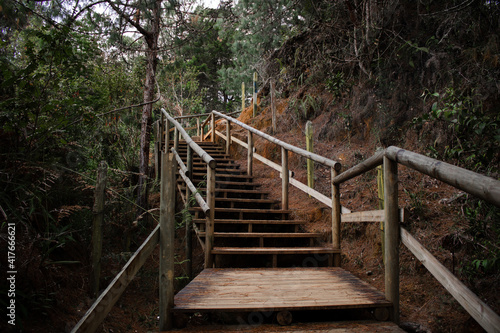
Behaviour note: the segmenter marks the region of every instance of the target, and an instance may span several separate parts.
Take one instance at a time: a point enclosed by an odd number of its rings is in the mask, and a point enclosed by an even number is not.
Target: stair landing
[[[336,267],[320,267],[302,268],[293,268],[221,268],[205,269],[197,277],[175,296],[174,305],[174,311],[186,312],[243,311],[283,311],[366,308],[387,308],[391,306],[390,302],[386,300],[384,294],[342,268]]]

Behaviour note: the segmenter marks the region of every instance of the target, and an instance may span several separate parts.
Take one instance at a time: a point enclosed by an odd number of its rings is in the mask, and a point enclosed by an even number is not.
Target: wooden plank
[[[289,181],[290,184],[300,189],[311,196],[315,198],[327,206],[327,207],[332,208],[332,199],[329,197],[317,191],[298,181],[296,179],[290,178]],[[347,214],[351,212],[352,211],[347,208],[343,206],[341,207],[342,213],[343,214]]]
[[[384,221],[384,210],[374,210],[372,211],[368,211],[354,212],[341,215],[341,222],[377,222]],[[404,209],[399,209],[399,222],[405,222],[407,218],[408,212]]]
[[[137,272],[139,270],[155,248],[159,241],[160,226],[158,225],[120,271],[109,285],[96,300],[82,318],[72,330],[71,333],[82,332],[95,332],[106,316],[111,310]]]
[[[184,289],[179,292],[175,299],[175,311],[269,311],[355,308],[368,307],[386,307],[391,305],[381,292],[341,268],[335,267],[328,268],[278,268],[256,269],[221,269],[205,270]]]
[[[453,165],[396,147],[392,146],[386,149],[386,155],[392,160],[437,179],[457,188],[472,194],[497,206],[500,206],[500,181]]]
[[[401,227],[401,238],[403,243],[429,271],[464,308],[487,332],[500,332],[500,316],[494,312],[491,308],[478,297],[469,289],[445,267],[407,231]]]
[[[241,247],[214,247],[212,251],[213,254],[310,254],[319,253],[317,254],[326,253],[340,253],[340,249],[334,249],[330,247],[293,247],[287,248],[271,247],[255,248],[251,247],[247,248]]]
[[[390,322],[370,321],[365,320],[353,321],[322,322],[294,323],[290,326],[279,326],[275,324],[261,324],[260,320],[256,322],[255,318],[251,317],[244,318],[239,325],[216,325],[190,326],[184,329],[176,330],[176,332],[189,332],[218,333],[233,332],[260,333],[264,332],[269,333],[349,333],[373,332],[386,333],[406,333],[400,328],[395,324]]]
[[[250,220],[228,219],[216,219],[214,220],[216,224],[225,224],[223,223],[230,224],[303,224],[307,222],[308,221],[300,220]],[[193,222],[202,224],[206,222],[205,219],[194,219]]]
[[[269,238],[318,238],[324,235],[321,233],[289,233],[285,232],[281,233],[277,232],[278,233],[264,232],[249,232],[251,233],[245,232],[215,232],[214,235],[216,237],[233,237],[256,238],[260,237]],[[201,232],[199,236],[203,236],[205,232]]]
[[[269,209],[261,209],[239,208],[219,208],[215,207],[215,212],[227,212],[240,213],[238,212],[247,213],[268,214],[286,214],[294,212],[291,210]],[[192,210],[199,210],[202,208],[197,207],[193,207],[189,209]]]

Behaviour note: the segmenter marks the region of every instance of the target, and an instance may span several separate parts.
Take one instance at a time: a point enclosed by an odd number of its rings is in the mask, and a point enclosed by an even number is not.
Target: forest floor
[[[405,225],[412,235],[428,248],[446,267],[457,275],[498,313],[500,309],[498,276],[464,278],[459,268],[468,246],[448,248],[449,239],[466,229],[466,223],[461,213],[462,193],[454,188],[401,166],[399,172],[399,206],[409,211],[410,218]],[[437,282],[425,268],[405,247],[400,246],[400,262],[401,322],[403,328],[409,332],[482,332],[481,328],[447,291]],[[158,330],[158,251],[155,251],[127,288],[102,325],[98,332],[145,332]],[[88,297],[88,265],[70,266],[60,266],[56,276],[52,276],[59,284],[60,290],[52,307],[43,310],[44,315],[35,315],[26,325],[23,332],[69,332],[94,301]],[[350,223],[342,225],[342,267],[380,290],[384,291],[384,272],[381,245],[380,223]],[[339,160],[345,170],[373,155],[379,144],[374,140],[344,138],[340,140],[322,140],[314,144],[314,150],[317,154]],[[295,217],[307,220],[304,230],[325,232],[325,240],[331,233],[331,217],[329,208],[290,185],[290,208],[296,211]],[[376,169],[341,185],[341,204],[354,211],[378,209]],[[277,172],[256,161],[254,165],[255,180],[263,184],[263,189],[271,192],[271,198],[281,199],[281,181]],[[126,262],[126,258],[118,255],[107,255],[103,261],[103,289],[108,284]],[[328,196],[331,192],[329,168],[315,165],[315,189]],[[305,147],[304,132],[299,125],[295,129],[279,132],[275,136],[286,142],[299,147]],[[295,172],[294,178],[306,184],[306,159],[291,155],[289,161],[290,169]],[[258,153],[278,162],[279,152],[275,146],[257,139],[254,143]],[[249,122],[265,131],[270,131],[269,113],[263,112],[257,118]],[[186,284],[184,266],[180,263],[176,265],[177,291]],[[180,227],[177,231],[176,246],[180,262],[183,255],[184,229]],[[244,170],[246,166],[246,151],[233,145],[232,150]],[[209,317],[195,314],[188,323],[192,328],[209,322]],[[200,272],[203,266],[203,255],[198,245],[194,257],[195,271]],[[403,148],[419,151],[416,139],[409,134]],[[112,235],[116,248],[107,249],[108,253],[120,253],[121,235]],[[312,124],[320,128],[325,120],[318,116]],[[149,231],[143,230],[136,243],[147,237]],[[154,206],[158,202],[158,193],[151,197]],[[243,133],[235,130],[234,135],[243,137]]]

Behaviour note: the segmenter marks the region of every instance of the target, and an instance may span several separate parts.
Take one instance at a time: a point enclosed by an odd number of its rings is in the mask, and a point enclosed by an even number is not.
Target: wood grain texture
[[[174,311],[269,311],[358,308],[369,307],[387,307],[392,305],[386,300],[383,293],[346,271],[338,267],[328,268],[277,268],[255,269],[205,269],[187,286],[176,295]]]

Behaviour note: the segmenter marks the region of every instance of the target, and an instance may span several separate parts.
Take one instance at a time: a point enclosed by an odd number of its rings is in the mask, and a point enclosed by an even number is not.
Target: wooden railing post
[[[282,208],[283,210],[287,210],[289,206],[288,199],[289,178],[288,159],[288,150],[282,147],[281,149],[282,161],[282,194]]]
[[[242,82],[241,89],[242,89],[241,102],[241,107],[242,107],[241,111],[243,112],[245,108],[245,84],[246,83]]]
[[[230,154],[229,153],[231,142],[231,124],[229,120],[226,120],[226,154]]]
[[[168,330],[172,328],[173,318],[172,310],[174,303],[174,244],[175,222],[175,159],[173,155],[168,153],[162,153],[161,191],[160,198],[160,251],[159,274],[159,314],[160,318],[159,327],[160,331]]]
[[[214,262],[212,253],[214,238],[214,228],[215,206],[215,168],[211,168],[208,164],[207,166],[207,203],[209,207],[206,218],[206,223],[205,250],[205,268],[213,268]]]
[[[383,170],[382,166],[378,166],[377,169],[377,183],[378,189],[379,209],[382,210],[384,209],[384,181]],[[385,264],[385,237],[384,226],[385,222],[381,220],[380,224],[381,236],[381,246],[382,256],[384,264]]]
[[[188,211],[185,223],[186,248],[186,260],[187,264],[186,271],[190,281],[192,278],[192,224],[191,215]],[[193,172],[193,152],[191,146],[187,144],[187,172],[186,176],[189,178],[192,178]],[[190,200],[191,192],[186,183],[186,196],[185,209],[187,212],[190,207]]]
[[[397,162],[393,161],[386,156],[383,157],[384,176],[384,199],[385,231],[385,290],[386,298],[393,303],[393,309],[391,315],[391,320],[398,324],[399,322],[399,245],[400,237],[398,199],[398,177]]]
[[[169,152],[170,150],[170,123],[168,119],[165,119],[165,129],[164,146],[164,150],[165,152]],[[163,160],[162,158],[162,162],[163,164]]]
[[[253,117],[256,117],[257,109],[257,74],[258,73],[254,72],[253,79]]]
[[[203,122],[200,127],[200,141],[203,141],[204,139],[204,125],[202,125],[206,123],[204,122]]]
[[[102,245],[102,241],[103,237],[102,232],[102,226],[104,218],[105,196],[105,190],[107,178],[107,171],[108,167],[105,161],[101,161],[99,165],[95,190],[93,213],[92,236],[92,255],[91,278],[91,293],[92,297],[97,297],[99,290],[99,284],[101,267]]]
[[[341,233],[341,212],[340,193],[339,184],[335,184],[334,185],[332,181],[332,245],[334,249],[340,250],[341,241],[340,237]],[[334,266],[338,268],[341,264],[341,260],[340,254],[334,254]],[[340,173],[336,169],[332,167],[331,170],[331,179],[333,179]]]
[[[178,151],[179,139],[179,132],[176,126],[174,129],[174,148],[177,152]],[[169,152],[168,150],[167,152]]]
[[[253,140],[253,134],[252,132],[248,130],[247,133],[247,174],[250,176],[252,176],[253,172],[253,145],[254,147]]]
[[[276,109],[275,90],[275,86],[274,79],[272,79],[270,83],[271,97],[271,101],[272,121],[272,128],[273,134],[276,134],[277,130],[276,117]]]
[[[215,136],[216,138],[215,129],[215,115],[213,112],[211,115],[211,132],[212,130],[211,141],[213,143],[215,143]]]
[[[198,117],[196,118],[197,126],[197,136],[200,137],[200,118]]]
[[[307,121],[306,126],[306,147],[307,151],[313,153],[313,126],[311,121]],[[307,181],[308,185],[310,188],[314,188],[314,163],[311,159],[307,159]]]

